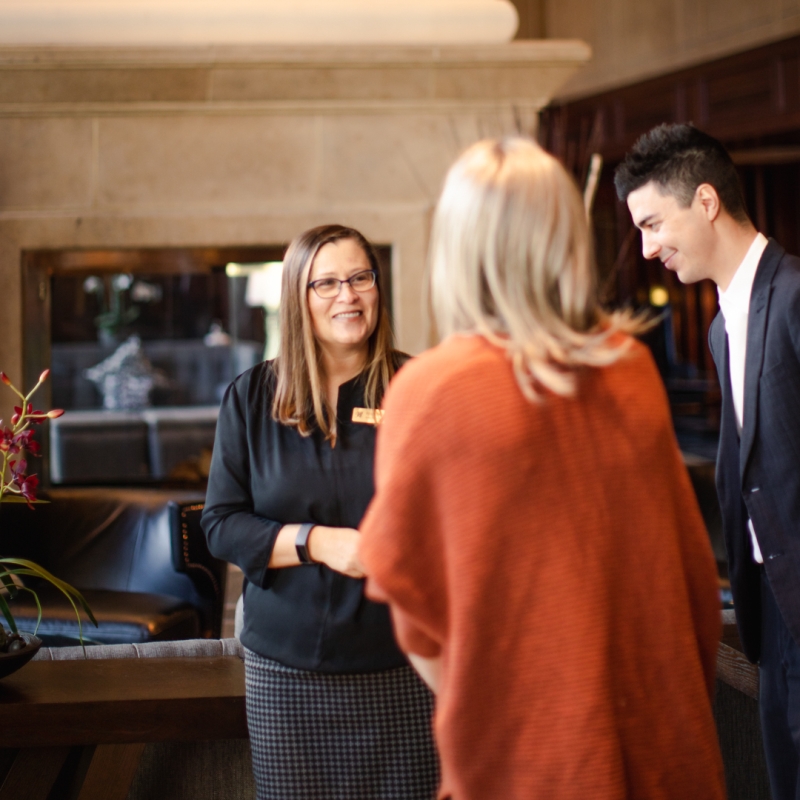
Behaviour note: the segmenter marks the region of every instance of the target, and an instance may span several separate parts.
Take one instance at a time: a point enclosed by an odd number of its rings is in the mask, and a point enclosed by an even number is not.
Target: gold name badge
[[[371,409],[354,407],[352,414],[352,422],[373,425],[379,425],[384,413],[381,409]]]

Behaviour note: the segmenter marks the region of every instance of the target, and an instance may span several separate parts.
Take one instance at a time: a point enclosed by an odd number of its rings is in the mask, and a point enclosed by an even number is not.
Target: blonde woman
[[[604,313],[597,301],[589,235],[580,194],[562,167],[534,143],[521,139],[483,141],[470,148],[450,170],[436,211],[432,237],[432,300],[443,342],[405,367],[388,391],[378,442],[375,497],[362,524],[361,556],[369,577],[368,594],[390,602],[398,641],[437,693],[435,730],[442,763],[441,796],[461,800],[609,799],[716,800],[724,797],[724,782],[711,705],[720,617],[715,565],[703,523],[673,435],[666,397],[650,354],[629,335],[640,327],[629,315]]]
[[[357,527],[373,493],[373,452],[380,404],[387,385],[405,358],[394,350],[375,251],[358,231],[332,224],[304,232],[292,242],[285,256],[282,288],[280,352],[275,361],[262,363],[237,378],[227,390],[220,412],[203,521],[210,549],[216,556],[241,566],[245,576],[243,643],[245,650],[247,717],[259,800],[375,800],[381,798],[432,799],[439,772],[431,732],[432,695],[412,670],[394,640],[387,608],[364,597]]]

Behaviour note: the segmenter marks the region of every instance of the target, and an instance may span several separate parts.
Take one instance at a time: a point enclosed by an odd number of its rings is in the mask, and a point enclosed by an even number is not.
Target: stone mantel
[[[389,45],[340,44],[288,45],[284,44],[187,46],[181,47],[146,46],[136,47],[0,45],[0,66],[37,65],[44,67],[70,66],[163,65],[221,65],[254,63],[300,63],[311,62],[332,65],[348,63],[373,64],[387,63],[412,64],[419,62],[451,62],[465,64],[478,62],[510,63],[522,61],[536,63],[574,61],[583,62],[591,53],[591,48],[580,39],[540,39],[494,44]]]
[[[0,47],[0,114],[66,114],[71,115],[170,112],[225,112],[252,107],[255,112],[305,111],[309,113],[362,110],[405,113],[413,107],[446,114],[455,109],[517,104],[524,108],[540,107],[591,53],[581,40],[545,41],[496,45],[456,46],[276,46],[167,48],[63,48]]]
[[[514,133],[535,134],[538,111],[591,53],[583,42],[547,40],[494,45],[405,46],[328,45],[100,48],[0,46],[0,292],[5,308],[0,317],[0,367],[17,381],[23,372],[23,326],[22,313],[22,251],[40,249],[278,245],[312,225],[336,221],[359,228],[377,243],[391,245],[395,321],[400,347],[413,354],[431,344],[424,288],[429,221],[445,172],[463,148],[481,137]],[[27,319],[47,323],[47,286],[39,286],[41,307],[27,306]],[[27,355],[26,374],[39,368]]]

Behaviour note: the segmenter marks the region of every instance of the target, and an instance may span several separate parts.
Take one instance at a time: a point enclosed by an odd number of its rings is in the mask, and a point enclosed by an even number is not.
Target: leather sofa
[[[71,410],[50,422],[50,477],[54,484],[65,485],[154,483],[166,479],[185,479],[185,469],[205,456],[209,459],[213,445],[219,406],[209,406],[145,409],[138,411]]]
[[[142,342],[143,353],[154,368],[167,377],[167,384],[154,389],[151,398],[155,406],[179,406],[218,405],[225,389],[234,377],[263,359],[263,345],[257,342],[240,340],[231,345],[209,346],[200,339],[148,339]],[[85,376],[85,370],[101,362],[115,351],[117,344],[104,345],[97,342],[81,342],[55,343],[51,345],[52,406],[70,409],[99,409],[102,405],[102,398],[95,385]]]
[[[42,496],[51,502],[29,509],[23,504],[0,504],[0,554],[31,559],[82,592],[99,622],[98,629],[84,618],[83,635],[89,643],[132,643],[220,636],[224,599],[226,564],[210,556],[199,522],[203,504],[203,495],[148,489],[92,488],[57,488]],[[49,645],[74,644],[78,636],[78,624],[71,604],[54,588],[30,583],[38,591],[44,613],[38,634]],[[9,604],[20,629],[33,631],[38,611],[30,593],[20,592]]]

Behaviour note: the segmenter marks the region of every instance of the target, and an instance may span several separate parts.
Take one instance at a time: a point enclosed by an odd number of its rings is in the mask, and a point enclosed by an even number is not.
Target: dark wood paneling
[[[592,124],[599,113],[603,118],[602,134],[596,148],[608,161],[618,161],[639,135],[659,123],[691,121],[718,138],[729,140],[784,133],[800,129],[800,36],[605,93],[563,104],[554,104],[543,112],[544,140],[554,152],[562,152],[571,144],[578,145],[581,130]]]

